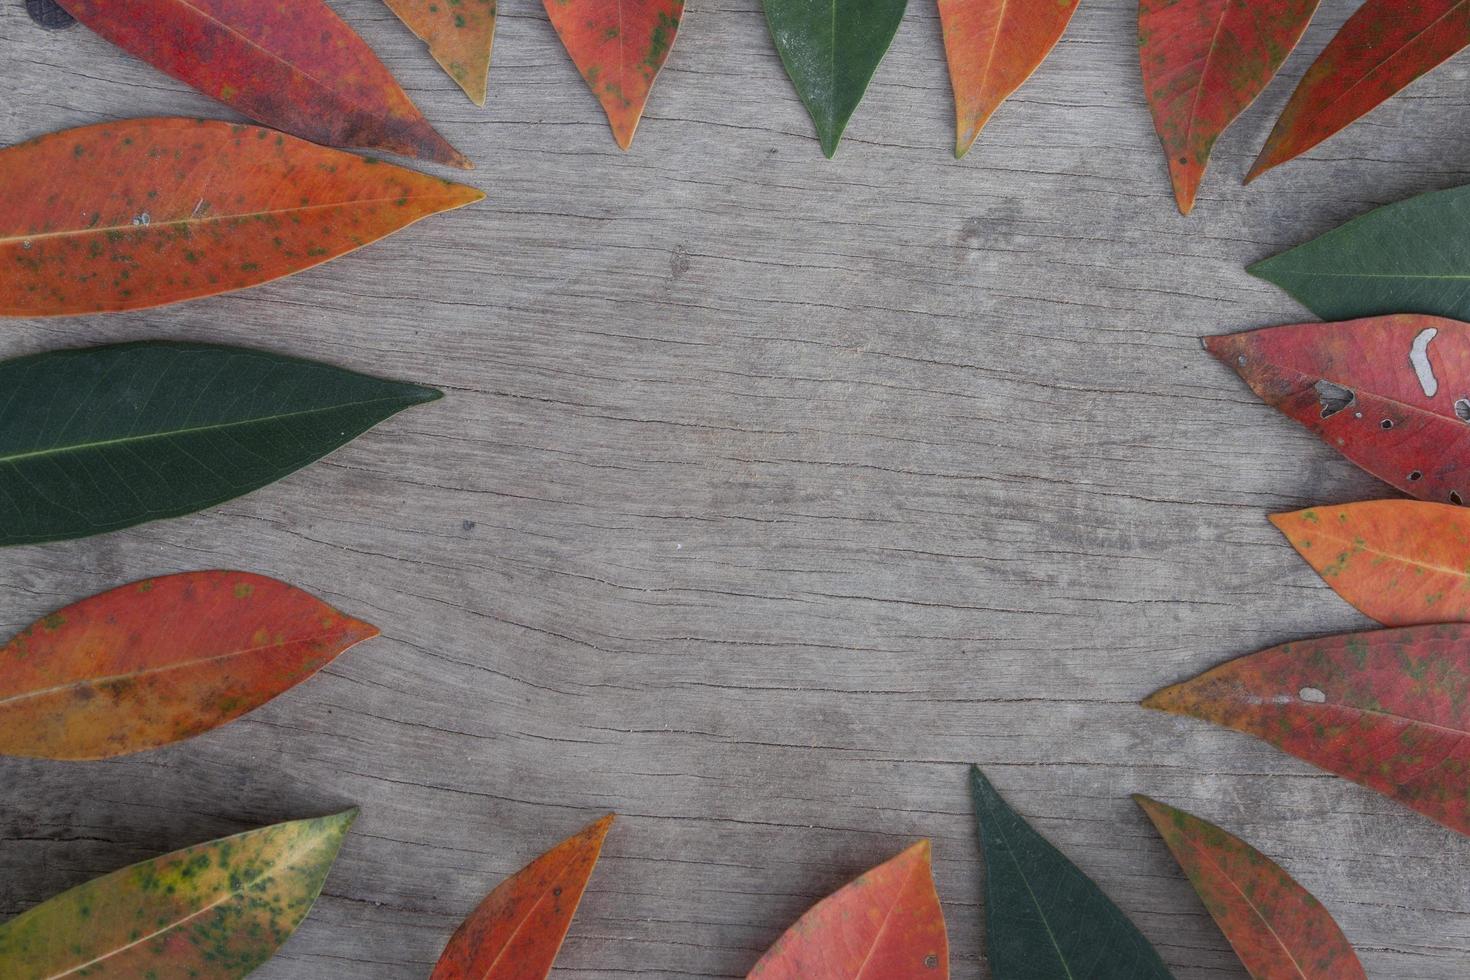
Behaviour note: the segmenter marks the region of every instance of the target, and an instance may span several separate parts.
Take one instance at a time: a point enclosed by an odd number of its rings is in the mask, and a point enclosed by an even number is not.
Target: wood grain
[[[91,593],[146,576],[222,565],[278,576],[384,628],[385,634],[246,720],[182,746],[118,762],[72,765],[0,760],[0,916],[120,865],[231,831],[360,803],[364,810],[315,913],[260,978],[422,978],[456,925],[496,881],[606,810],[621,815],[559,963],[558,979],[739,977],[811,902],[922,836],[932,836],[958,978],[984,978],[977,857],[964,766],[979,761],[1005,796],[1131,913],[1182,980],[1236,980],[1241,968],[1127,794],[1141,791],[1220,823],[1277,859],[1330,908],[1376,978],[1452,980],[1470,973],[1470,843],[1390,802],[1238,735],[1136,708],[1140,696],[1230,658],[1294,637],[1367,628],[1280,540],[1265,513],[1388,492],[1258,400],[1199,348],[1200,335],[1303,319],[1302,309],[1242,268],[1383,202],[1470,181],[1470,62],[1459,58],[1302,160],[1244,189],[1238,184],[1298,77],[1351,10],[1328,4],[1274,86],[1221,142],[1194,217],[1178,216],[1139,83],[1133,2],[1085,2],[1061,45],[961,163],[951,155],[952,108],[935,9],[915,2],[835,162],[826,162],[773,50],[756,0],[694,2],[632,152],[621,154],[535,0],[504,1],[487,110],[472,107],[382,3],[336,2],[445,136],[476,160],[489,199],[314,271],[246,293],[122,317],[4,323],[0,355],[157,336],[253,345],[439,386],[450,397],[383,426],[304,472],[210,513],[85,541],[8,550],[0,561],[0,632]],[[10,0],[0,7],[0,143],[119,115],[225,112],[82,30],[44,33]]]

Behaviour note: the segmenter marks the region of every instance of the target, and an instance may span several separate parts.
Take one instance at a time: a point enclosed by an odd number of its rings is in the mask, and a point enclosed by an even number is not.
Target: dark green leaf
[[[1171,975],[1151,945],[1096,884],[1036,832],[1004,802],[977,766],[972,768],[972,788],[986,870],[985,904],[989,959],[993,980],[1067,980],[1075,977],[1102,980],[1170,980]]]
[[[74,538],[197,511],[266,485],[317,459],[403,408],[442,397],[433,389],[361,375],[319,363],[243,349],[199,344],[143,343],[46,353],[0,363],[0,546]]]
[[[1249,273],[1279,285],[1324,320],[1345,320],[1384,314],[1419,313],[1470,321],[1470,186],[1426,194],[1374,210],[1307,244],[1249,267]]]
[[[764,9],[775,44],[788,73],[814,120],[825,155],[832,158],[850,117],[859,104],[902,19],[908,0],[764,0]]]

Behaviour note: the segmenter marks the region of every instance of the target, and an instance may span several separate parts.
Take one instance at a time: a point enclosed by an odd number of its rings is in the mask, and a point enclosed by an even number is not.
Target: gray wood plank
[[[1470,61],[1459,58],[1304,159],[1244,190],[1239,182],[1293,84],[1354,6],[1329,2],[1281,78],[1221,143],[1194,217],[1176,214],[1138,79],[1133,3],[1088,0],[1053,56],[960,163],[952,159],[951,106],[935,9],[916,1],[835,162],[826,162],[769,42],[757,0],[695,0],[632,152],[621,154],[535,0],[505,0],[487,109],[474,108],[377,0],[333,3],[376,48],[437,126],[478,163],[487,203],[434,219],[332,265],[245,293],[134,315],[4,324],[0,356],[131,338],[195,338],[258,346],[442,386],[450,398],[403,415],[284,482],[202,515],[89,540],[6,551],[0,564],[0,633],[122,581],[228,565],[282,577],[381,625],[385,634],[246,720],[182,746],[110,763],[69,765],[0,759],[0,916],[117,866],[222,833],[356,803],[364,812],[315,912],[260,978],[423,977],[458,920],[503,876],[606,810],[622,815],[560,961],[558,978],[737,977],[810,902],[921,836],[933,837],[958,978],[984,977],[979,861],[966,794],[965,764],[981,762],[1007,797],[1132,914],[1182,980],[1241,978],[1239,966],[1127,794],[1143,791],[1222,823],[1277,858],[1332,909],[1375,978],[1452,980],[1470,973],[1470,841],[1245,737],[1145,712],[1134,703],[1156,687],[1273,642],[1367,625],[1313,576],[1263,519],[1269,511],[1388,492],[1264,406],[1197,347],[1200,334],[1308,318],[1242,267],[1379,204],[1470,180]],[[12,0],[0,7],[0,144],[118,115],[228,113],[82,30],[43,33]]]

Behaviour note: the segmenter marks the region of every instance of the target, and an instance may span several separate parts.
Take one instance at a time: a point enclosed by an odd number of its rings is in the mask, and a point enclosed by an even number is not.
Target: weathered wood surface
[[[695,0],[632,153],[620,154],[535,0],[505,0],[487,110],[476,110],[377,0],[337,2],[449,138],[478,161],[487,203],[433,220],[327,267],[254,291],[135,316],[4,323],[0,355],[130,338],[196,338],[267,347],[442,386],[450,398],[399,417],[305,472],[210,513],[86,541],[6,551],[0,563],[0,628],[7,633],[55,607],[130,579],[225,565],[281,576],[383,626],[384,634],[249,719],[180,747],[102,765],[0,761],[0,916],[117,866],[217,834],[357,803],[364,813],[316,911],[261,978],[423,977],[457,921],[504,875],[605,810],[622,814],[559,965],[558,977],[737,977],[811,901],[923,834],[933,838],[959,978],[986,977],[965,763],[980,761],[1003,792],[1133,915],[1182,979],[1244,976],[1127,793],[1140,790],[1220,822],[1279,859],[1333,910],[1375,978],[1450,980],[1470,974],[1470,841],[1245,737],[1142,711],[1134,702],[1163,683],[1283,639],[1364,627],[1264,521],[1267,511],[1388,493],[1255,399],[1197,346],[1200,334],[1308,318],[1291,300],[1241,268],[1381,203],[1470,180],[1470,62],[1461,57],[1317,152],[1243,190],[1239,182],[1293,83],[1355,5],[1329,0],[1282,79],[1222,142],[1194,218],[1177,215],[1140,89],[1130,0],[1087,0],[1055,55],[959,163],[951,159],[951,106],[934,8],[917,0],[835,163],[825,161],[771,46],[756,0]],[[0,142],[121,115],[225,112],[81,29],[48,35],[11,0],[0,9]]]

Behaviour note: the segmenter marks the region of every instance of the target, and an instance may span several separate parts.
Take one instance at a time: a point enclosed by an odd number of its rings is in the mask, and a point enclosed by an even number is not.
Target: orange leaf
[[[1362,612],[1386,626],[1405,626],[1470,620],[1470,511],[1453,505],[1407,500],[1382,500],[1273,515],[1269,519],[1336,592]]]
[[[949,976],[947,936],[942,911],[932,878],[930,842],[925,840],[864,874],[813,907],[774,944],[749,974],[748,980],[942,980]]]
[[[317,672],[348,647],[379,634],[375,626],[348,617],[305,592],[264,576],[234,571],[202,571],[150,579],[102,593],[48,615],[0,649],[0,754],[56,759],[101,759],[153,748],[199,735],[251,711]]]
[[[1259,980],[1367,980],[1361,964],[1341,930],[1322,904],[1278,865],[1245,842],[1209,822],[1144,796],[1133,797],[1151,820],[1252,978]]]
[[[1062,36],[1077,7],[1079,0],[1043,0],[1018,4],[1003,0],[939,0],[938,7],[955,98],[957,125],[956,157],[963,157],[999,105],[1031,76]]]
[[[58,0],[67,12],[104,38],[155,67],[261,123],[319,143],[338,146],[367,146],[465,168],[473,165],[430,126],[371,48],[323,0]]]
[[[427,44],[434,59],[476,104],[483,107],[486,101],[488,69],[490,65],[496,22],[497,0],[384,0],[399,19]]]
[[[496,887],[452,936],[429,980],[540,980],[548,974],[570,926],[615,816],[609,814],[560,844]]]
[[[128,120],[59,132],[0,151],[0,289],[0,316],[46,316],[145,308],[252,286],[314,266],[385,236],[428,215],[479,201],[484,195],[476,189],[324,147],[258,127],[212,121],[165,118]]]
[[[630,147],[653,84],[665,61],[677,34],[684,9],[684,0],[543,0],[546,12],[568,53],[605,110],[618,145],[625,151]]]

